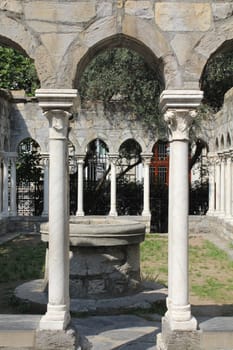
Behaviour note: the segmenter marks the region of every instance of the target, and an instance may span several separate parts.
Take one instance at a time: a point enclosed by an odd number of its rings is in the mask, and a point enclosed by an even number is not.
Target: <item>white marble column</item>
[[[165,90],[161,96],[160,104],[169,129],[170,139],[170,156],[169,189],[169,221],[168,266],[169,270],[168,275],[168,295],[167,304],[168,310],[163,320],[162,339],[163,343],[167,343],[166,332],[167,327],[172,331],[192,331],[197,329],[197,321],[191,314],[191,308],[189,303],[188,260],[188,207],[189,203],[188,198],[189,189],[188,162],[189,136],[189,129],[196,114],[195,109],[200,103],[202,96],[201,91],[181,91]]]
[[[10,200],[10,215],[13,216],[17,216],[17,207],[16,196],[17,192],[16,177],[16,165],[17,153],[11,153],[10,152],[9,157],[11,164],[10,179],[11,183]]]
[[[4,216],[8,216],[9,214],[8,210],[9,210],[8,196],[9,192],[8,183],[9,161],[7,153],[5,151],[3,158],[3,210],[2,215]]]
[[[111,166],[111,179],[110,198],[110,209],[109,216],[117,216],[116,201],[116,162],[118,158],[118,154],[109,154],[109,158]]]
[[[49,148],[50,158],[49,181],[49,273],[47,313],[41,318],[40,325],[40,329],[55,330],[62,330],[66,328],[70,321],[70,315],[69,308],[70,304],[69,293],[69,198],[68,175],[68,134],[69,120],[71,116],[69,112],[73,104],[73,101],[77,94],[77,90],[41,89],[36,91],[36,95],[43,110],[45,115],[49,122]]]
[[[220,209],[221,191],[221,169],[219,156],[216,160],[215,166],[216,172],[215,171],[216,177],[216,185],[215,183],[216,189],[216,206],[215,215],[218,216],[220,215]]]
[[[220,165],[221,170],[220,171],[220,182],[221,186],[220,201],[220,217],[224,217],[225,215],[225,173],[226,159],[224,154],[221,154],[220,157],[221,162]]]
[[[77,194],[77,209],[76,216],[84,216],[83,203],[83,172],[84,160],[85,156],[83,153],[82,155],[78,155],[76,156],[78,168]]]
[[[47,217],[49,214],[49,154],[42,154],[42,160],[44,172],[43,185],[43,210],[42,215],[43,217]]]
[[[209,179],[209,202],[207,215],[211,216],[214,215],[215,211],[215,155],[210,153],[208,155],[209,167],[208,165]]]
[[[226,155],[226,168],[225,185],[226,191],[225,214],[225,219],[230,220],[232,219],[232,214],[231,216],[232,208],[232,165],[231,152],[227,152]]]
[[[144,183],[143,192],[143,207],[142,216],[151,216],[150,207],[150,168],[151,158],[153,154],[151,153],[145,154],[147,153],[142,153],[141,156],[142,156],[143,170],[143,179]]]

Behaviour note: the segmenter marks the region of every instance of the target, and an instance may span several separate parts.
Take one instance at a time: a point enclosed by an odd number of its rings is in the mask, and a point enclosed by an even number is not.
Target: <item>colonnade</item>
[[[143,174],[144,174],[143,178],[144,184],[143,207],[142,216],[149,217],[151,216],[150,207],[150,174],[149,170],[152,154],[153,153],[141,153],[142,160],[143,164]],[[117,164],[116,164],[118,157],[118,153],[109,153],[109,161],[111,169],[110,178],[110,207],[109,216],[118,216],[117,209]],[[84,162],[85,154],[81,154],[76,156],[77,165],[78,169],[78,178],[77,183],[78,181],[77,200],[77,207],[76,216],[84,216],[83,203],[83,180]]]
[[[215,216],[221,218],[227,221],[233,221],[233,203],[232,205],[233,195],[232,191],[233,185],[233,150],[226,150],[221,152],[215,153],[209,153],[208,157],[209,165],[209,209],[206,215]]]

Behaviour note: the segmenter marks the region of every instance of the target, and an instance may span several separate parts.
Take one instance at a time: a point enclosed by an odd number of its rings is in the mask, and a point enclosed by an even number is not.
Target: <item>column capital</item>
[[[153,156],[153,153],[152,152],[144,153],[143,152],[140,154],[142,158],[142,162],[146,164],[150,164],[152,156]]]
[[[109,155],[108,156],[110,161],[112,162],[116,162],[119,156],[119,153],[109,153]]]
[[[48,120],[49,122],[50,133],[49,134],[49,138],[58,139],[67,139],[68,135],[68,131],[69,121],[71,115],[72,114],[68,112],[63,110],[58,109],[56,110],[49,110],[43,113]]]
[[[77,154],[75,155],[75,159],[77,162],[78,163],[83,164],[84,162],[84,161],[86,154],[82,153],[84,154]]]
[[[39,105],[42,109],[44,113],[45,112],[51,110],[55,110],[59,109],[65,111],[71,111],[72,108],[75,100],[77,97],[77,90],[75,89],[37,89],[35,93],[35,94],[39,101]]]
[[[165,112],[164,117],[165,120],[168,126],[169,132],[169,137],[170,141],[179,140],[189,140],[189,133],[193,120],[197,114],[195,110],[182,109],[174,110],[169,109]]]
[[[203,92],[199,90],[165,90],[161,93],[160,98],[160,107],[163,113],[164,112],[165,112],[169,109],[173,109],[178,110],[176,109],[194,110],[199,106],[203,97]]]

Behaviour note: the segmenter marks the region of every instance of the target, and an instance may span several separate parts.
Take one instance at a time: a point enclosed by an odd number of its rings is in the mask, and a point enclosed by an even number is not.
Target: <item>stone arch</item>
[[[117,150],[118,152],[122,144],[129,140],[133,140],[138,143],[141,148],[142,153],[143,152],[146,152],[146,145],[141,136],[134,137],[130,132],[126,131],[119,141],[118,146],[117,144],[118,149]]]
[[[90,135],[86,135],[86,137],[84,141],[81,145],[80,147],[80,151],[83,153],[86,153],[87,149],[89,144],[97,139],[99,139],[106,144],[107,148],[108,148],[110,153],[111,153],[111,143],[106,134],[102,132],[103,133],[93,133]]]
[[[108,48],[119,47],[125,47],[134,50],[146,58],[149,64],[158,67],[160,71],[161,80],[166,81],[166,86],[169,87],[173,81],[177,79],[179,72],[175,74],[174,67],[178,67],[176,58],[173,54],[167,39],[165,37],[153,24],[134,16],[126,16],[123,21],[121,30],[119,29],[116,18],[112,17],[105,19],[98,20],[88,27],[88,29],[82,33],[82,42],[78,36],[68,48],[63,58],[63,63],[65,66],[64,73],[69,75],[75,88],[78,80],[87,64],[91,61],[95,55]],[[162,66],[165,62],[166,69]]]
[[[210,58],[214,57],[218,53],[227,51],[231,47],[233,47],[233,18],[228,18],[227,24],[225,21],[217,25],[213,30],[208,32],[204,35],[202,37],[199,41],[194,50],[195,54],[199,56],[199,64],[200,84],[206,67],[208,62]]]
[[[39,80],[42,82],[47,80],[46,76],[48,73],[48,68],[49,64],[52,67],[48,53],[45,50],[37,36],[33,34],[31,30],[30,30],[24,25],[20,21],[16,21],[8,17],[3,17],[2,22],[0,28],[0,44],[13,48],[32,59],[34,61],[38,76]],[[43,52],[43,54],[40,53]]]

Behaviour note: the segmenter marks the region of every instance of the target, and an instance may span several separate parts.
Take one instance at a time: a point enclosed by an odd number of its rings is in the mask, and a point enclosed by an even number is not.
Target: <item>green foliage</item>
[[[201,87],[204,92],[204,102],[210,106],[216,111],[222,106],[224,98],[224,94],[233,86],[233,51],[232,49],[227,52],[217,54],[210,59],[205,69],[202,79],[202,85]]]
[[[0,283],[4,282],[24,280],[38,278],[43,278],[43,273],[45,257],[45,244],[41,242],[36,243],[38,244],[33,244],[33,238],[31,237],[21,236],[17,238],[0,246]]]
[[[104,102],[106,108],[110,109],[114,101],[119,100],[126,109],[134,114],[136,118],[140,118],[143,122],[153,124],[157,123],[160,121],[160,114],[158,106],[158,102],[162,87],[158,77],[158,72],[154,71],[144,60],[144,59],[135,52],[124,48],[116,48],[105,51],[97,56],[88,66],[84,72],[79,83],[79,90],[82,101],[87,100],[100,100]]]
[[[6,89],[13,90],[24,89],[28,95],[34,95],[35,89],[39,87],[39,82],[35,68],[33,63],[30,58],[26,57],[17,51],[12,48],[4,47],[0,47],[0,87]]]
[[[42,172],[42,170],[40,164],[41,157],[38,151],[38,145],[34,140],[30,139],[26,139],[21,145],[19,148],[18,158],[17,163],[17,185],[21,182],[27,183],[32,182],[39,184],[41,178]]]

